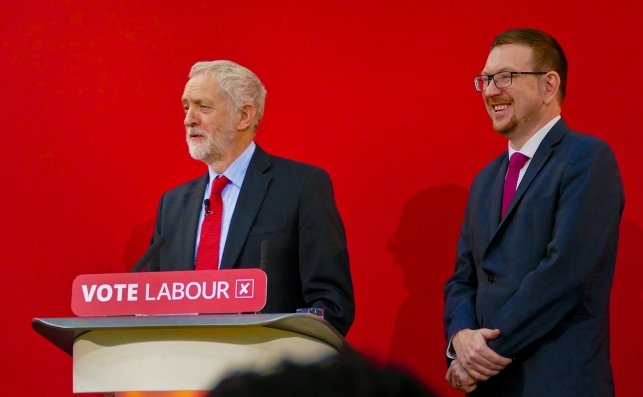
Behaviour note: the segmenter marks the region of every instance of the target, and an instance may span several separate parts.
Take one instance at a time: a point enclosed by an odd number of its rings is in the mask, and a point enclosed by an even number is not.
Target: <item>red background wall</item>
[[[402,362],[439,390],[451,395],[443,380],[442,285],[452,270],[456,236],[470,182],[476,171],[506,148],[505,140],[492,131],[480,97],[473,90],[471,78],[483,68],[492,36],[510,27],[533,26],[547,30],[560,40],[570,60],[569,93],[562,113],[572,127],[602,137],[613,146],[621,166],[627,198],[612,304],[613,359],[617,391],[622,395],[636,394],[643,345],[640,332],[643,297],[639,281],[643,275],[637,252],[643,242],[641,95],[643,91],[640,10],[637,0],[518,1],[502,3],[419,1],[342,1],[214,2],[195,1],[95,2],[4,0],[0,6],[0,122],[2,137],[0,213],[0,271],[4,370],[0,374],[6,395],[71,396],[71,359],[30,329],[31,318],[70,316],[70,285],[77,274],[126,271],[144,251],[161,192],[205,171],[203,165],[190,159],[184,144],[180,98],[190,65],[197,60],[232,59],[256,71],[268,89],[266,115],[256,141],[270,152],[324,166],[333,176],[338,203],[347,227],[358,311],[349,339],[358,349],[378,359]]]

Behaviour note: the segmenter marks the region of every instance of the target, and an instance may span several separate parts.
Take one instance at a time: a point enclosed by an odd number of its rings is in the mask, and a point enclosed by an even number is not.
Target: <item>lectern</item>
[[[306,363],[319,360],[350,348],[347,342],[332,326],[320,317],[306,313],[288,314],[237,314],[132,316],[65,318],[34,318],[31,324],[36,331],[73,357],[73,393],[116,393],[116,397],[132,391],[146,392],[152,395],[167,391],[198,391],[209,390],[223,377],[235,370],[264,370],[283,360]],[[140,397],[146,393],[136,393]]]

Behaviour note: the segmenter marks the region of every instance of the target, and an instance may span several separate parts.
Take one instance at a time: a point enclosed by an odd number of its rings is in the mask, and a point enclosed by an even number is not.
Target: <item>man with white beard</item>
[[[256,132],[263,115],[266,90],[256,75],[244,67],[229,61],[198,62],[192,67],[182,98],[185,114],[186,139],[191,157],[208,165],[208,173],[163,194],[159,205],[152,244],[159,240],[165,242],[146,265],[146,271],[154,271],[247,268],[258,267],[262,261],[269,261],[267,302],[263,313],[288,313],[300,308],[323,308],[324,318],[345,336],[354,319],[354,302],[344,227],[336,206],[332,185],[328,174],[320,168],[270,155],[254,143]]]

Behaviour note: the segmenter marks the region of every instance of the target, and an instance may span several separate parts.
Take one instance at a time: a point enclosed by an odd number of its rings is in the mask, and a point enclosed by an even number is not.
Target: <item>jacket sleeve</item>
[[[470,238],[469,227],[470,217],[469,205],[467,205],[465,216],[462,226],[457,248],[457,254],[454,273],[445,284],[444,291],[444,315],[445,337],[448,345],[447,350],[449,349],[451,339],[459,330],[467,328],[475,329],[480,328],[476,318],[475,301],[477,286],[476,268],[473,257]]]
[[[303,297],[307,306],[324,308],[324,318],[345,336],[353,321],[355,308],[345,233],[343,224],[336,206],[332,185],[328,174],[320,169],[315,169],[305,181],[300,205],[298,226],[299,230],[299,268]]]

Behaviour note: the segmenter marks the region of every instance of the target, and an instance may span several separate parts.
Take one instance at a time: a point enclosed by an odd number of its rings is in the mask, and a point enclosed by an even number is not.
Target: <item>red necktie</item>
[[[229,181],[225,176],[221,176],[214,179],[210,197],[206,203],[205,214],[201,229],[201,231],[195,266],[196,270],[217,270],[219,266],[219,254],[222,224],[223,204],[221,193]]]
[[[529,159],[530,158],[521,153],[517,152],[511,155],[509,166],[505,180],[503,189],[502,216],[503,219],[517,189],[517,184],[520,171]]]

